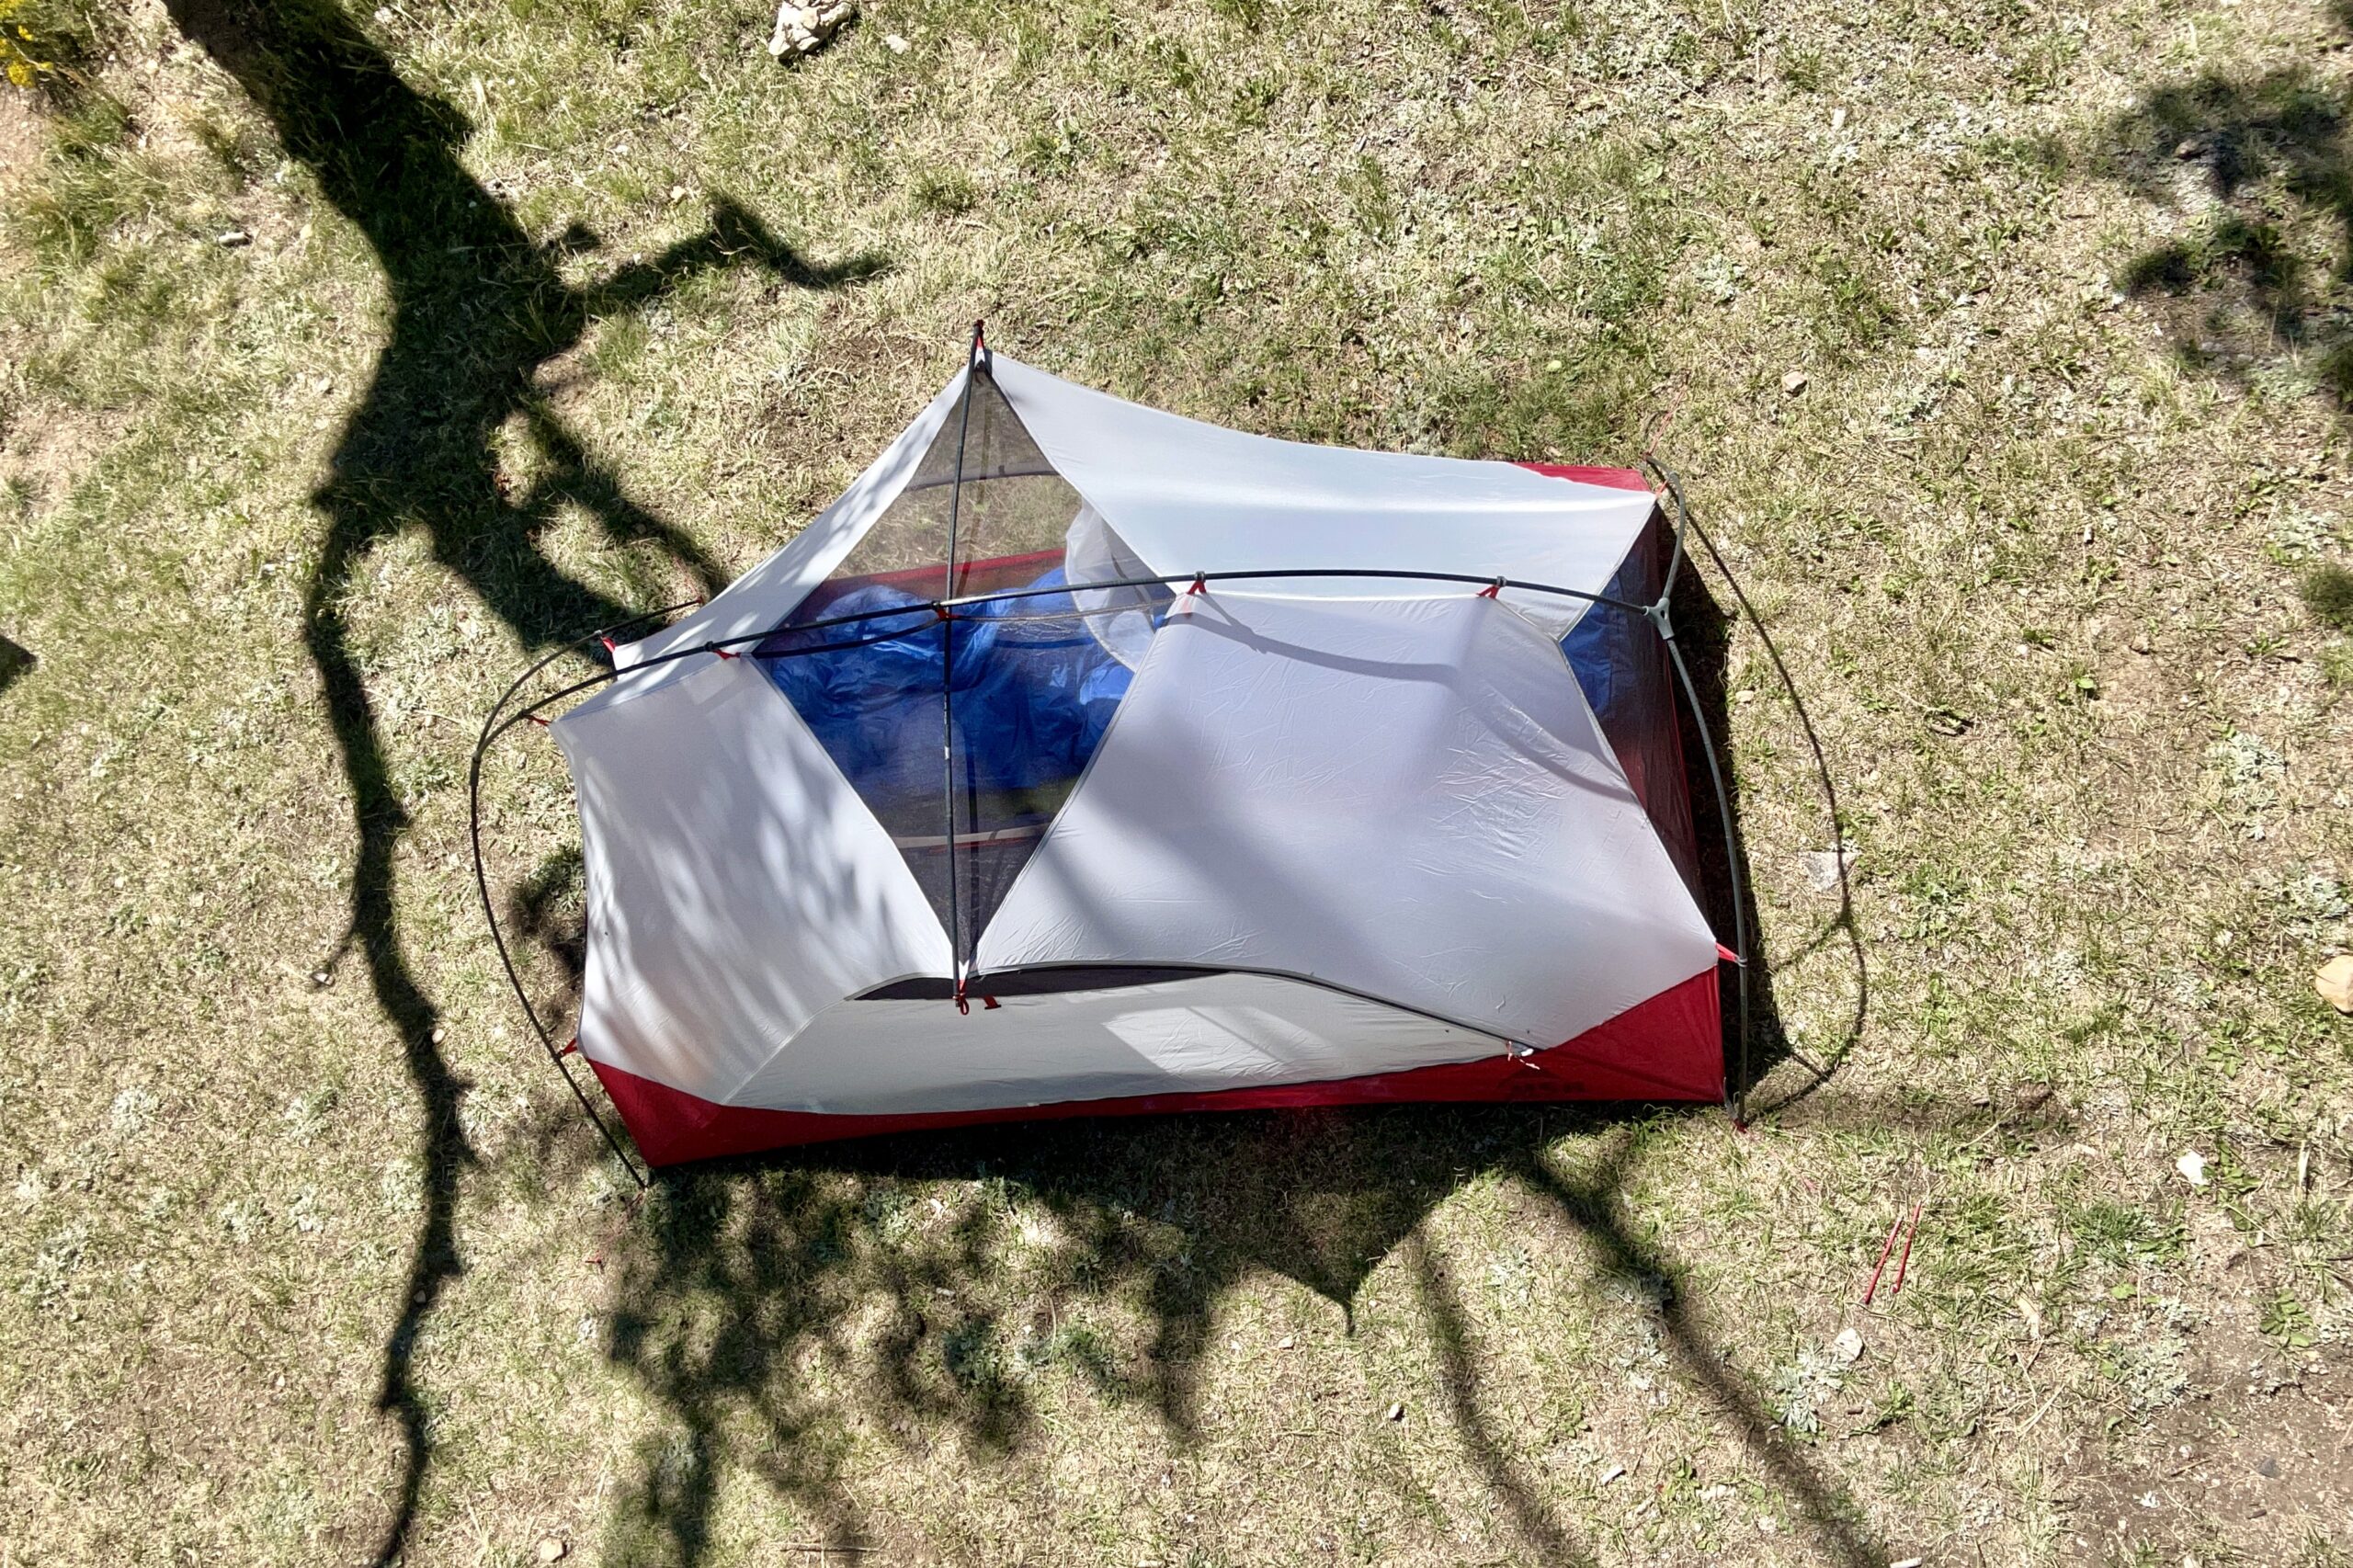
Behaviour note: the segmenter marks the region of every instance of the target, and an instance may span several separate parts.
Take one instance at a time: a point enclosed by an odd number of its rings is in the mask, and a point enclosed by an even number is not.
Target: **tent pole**
[[[952,703],[953,679],[953,631],[955,618],[944,602],[934,607],[939,618],[942,669],[942,717],[945,828],[950,943],[955,972],[957,1003],[960,1012],[967,1009],[964,994],[966,974],[956,847],[957,826],[956,796],[957,783]],[[975,321],[968,354],[964,388],[960,402],[958,447],[950,499],[947,556],[944,565],[943,601],[955,597],[961,506],[974,374],[979,372],[983,350],[983,323]]]
[[[1745,1108],[1750,1062],[1750,1034],[1751,955],[1748,949],[1745,882],[1742,866],[1743,849],[1715,741],[1702,711],[1696,687],[1670,626],[1660,627],[1665,646],[1683,690],[1706,757],[1726,845],[1728,879],[1733,905],[1733,946],[1736,978],[1738,1040],[1735,1079],[1727,1102],[1736,1126],[1745,1128]]]
[[[1747,937],[1745,881],[1742,865],[1743,848],[1712,733],[1707,723],[1694,683],[1677,642],[1670,608],[1677,574],[1686,557],[1686,539],[1693,522],[1677,474],[1647,451],[1642,459],[1670,494],[1677,509],[1677,528],[1659,599],[1643,612],[1660,634],[1687,700],[1707,761],[1726,845],[1728,879],[1732,896],[1738,1029],[1735,1076],[1726,1102],[1736,1126],[1745,1127],[1745,1098],[1750,1074],[1751,954]]]
[[[477,890],[489,930],[506,978],[529,1024],[580,1107],[642,1191],[650,1185],[577,1082],[523,987],[501,928],[489,888],[482,849],[480,786],[483,760],[491,744],[507,730],[533,715],[547,699],[501,721],[502,710],[528,681],[566,653],[625,629],[705,601],[699,597],[656,609],[569,642],[548,653],[512,682],[487,714],[469,767],[469,831]],[[607,671],[592,681],[574,684],[568,692],[602,683],[612,672]]]

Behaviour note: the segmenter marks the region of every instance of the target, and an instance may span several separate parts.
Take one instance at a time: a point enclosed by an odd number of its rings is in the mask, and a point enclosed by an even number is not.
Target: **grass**
[[[10,1561],[515,1562],[548,1534],[610,1562],[774,1562],[789,1546],[856,1545],[885,1562],[2342,1562],[2353,1027],[2313,994],[2312,969],[2347,943],[2353,659],[2339,616],[2347,524],[2345,26],[2317,6],[1714,5],[961,5],[879,0],[822,55],[779,67],[756,8],[661,0],[357,9],[190,1],[95,22],[77,88],[7,104],[0,513],[0,1555]],[[1834,1076],[1778,1065],[1746,1135],[1707,1112],[1412,1110],[1006,1130],[683,1173],[637,1199],[523,1037],[472,909],[461,791],[474,715],[524,658],[608,619],[732,578],[825,502],[947,378],[973,317],[1007,353],[1109,391],[1270,435],[1475,456],[1673,460],[1776,636],[1837,772],[1864,974],[1801,856],[1829,846],[1805,739],[1752,631],[1733,631],[1724,680],[1778,1028]],[[493,866],[559,1002],[577,841],[560,766],[523,741],[491,771]],[[1925,1205],[1904,1292],[1857,1304],[1891,1221]]]

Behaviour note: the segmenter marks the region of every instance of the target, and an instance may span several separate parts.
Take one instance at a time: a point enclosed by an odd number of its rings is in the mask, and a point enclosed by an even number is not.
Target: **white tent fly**
[[[587,903],[585,992],[577,1041],[646,1157],[659,1164],[887,1130],[1066,1114],[1417,1099],[1717,1099],[1724,1090],[1716,940],[1702,915],[1662,607],[1675,541],[1639,475],[1317,448],[1236,433],[1124,403],[989,353],[977,343],[966,368],[831,508],[702,609],[614,653],[615,678],[554,723],[582,812]]]

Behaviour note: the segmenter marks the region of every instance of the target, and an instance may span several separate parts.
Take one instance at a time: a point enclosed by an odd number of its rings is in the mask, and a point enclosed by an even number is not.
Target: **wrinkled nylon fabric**
[[[1313,978],[1536,1046],[1552,1046],[1715,964],[1715,942],[1547,634],[1497,600],[1468,597],[1378,603],[1210,595],[1183,597],[1158,635],[1093,765],[980,939],[981,970],[1054,962],[1180,962],[1243,967]]]
[[[683,676],[575,710],[553,727],[572,771],[582,815],[587,893],[587,960],[580,1033],[583,1052],[673,1087],[722,1102],[816,1015],[840,998],[904,975],[947,973],[948,940],[891,839],[780,696],[743,660],[711,661]]]
[[[1175,575],[1196,572],[1342,567],[1499,574],[1597,593],[1615,572],[1654,505],[1649,494],[1545,475],[1515,464],[1313,446],[1233,431],[1135,404],[1074,384],[996,353],[991,373],[1040,453],[1154,573]],[[802,533],[693,616],[620,651],[623,665],[716,639],[756,634],[778,626],[837,565],[909,481],[957,409],[967,376],[961,371],[881,460]],[[1288,595],[1451,594],[1445,585],[1344,581],[1269,585]],[[1515,592],[1506,597],[1558,637],[1584,613],[1577,601]]]

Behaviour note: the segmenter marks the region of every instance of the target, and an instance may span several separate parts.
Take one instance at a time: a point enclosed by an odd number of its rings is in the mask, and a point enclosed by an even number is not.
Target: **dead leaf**
[[[2318,994],[2339,1012],[2353,1014],[2353,954],[2343,954],[2331,959],[2315,972],[2313,985]]]

